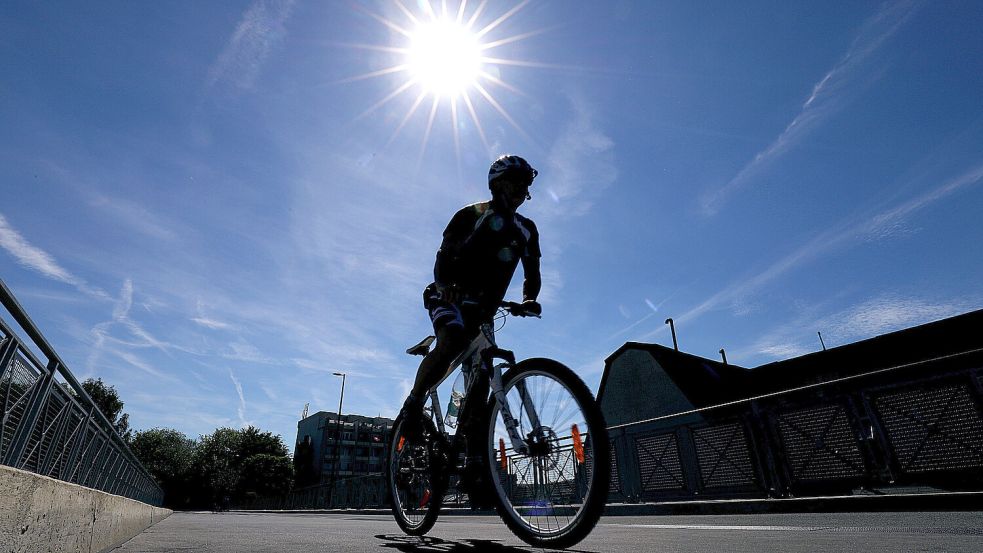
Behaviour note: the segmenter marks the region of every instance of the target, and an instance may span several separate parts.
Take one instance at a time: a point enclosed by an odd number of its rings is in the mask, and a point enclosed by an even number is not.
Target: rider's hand
[[[525,300],[520,304],[525,314],[524,316],[534,316],[539,317],[542,312],[542,306],[537,301],[533,300]]]
[[[442,285],[438,284],[438,290],[441,300],[453,304],[458,304],[464,299],[464,295],[461,289],[456,285]]]

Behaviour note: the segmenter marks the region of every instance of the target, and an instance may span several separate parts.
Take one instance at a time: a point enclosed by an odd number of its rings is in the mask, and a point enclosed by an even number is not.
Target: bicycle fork
[[[490,368],[490,383],[492,395],[498,403],[503,421],[510,439],[512,450],[525,456],[530,453],[528,440],[519,433],[519,423],[511,412],[504,389],[502,372],[502,368],[512,368],[516,364],[513,352],[495,347],[483,351],[482,355],[485,366]],[[533,400],[529,394],[523,381],[519,381],[516,385],[522,406],[534,433],[539,433],[541,427]],[[503,363],[494,364],[493,359],[503,359]],[[531,434],[529,438],[540,438],[542,437]]]

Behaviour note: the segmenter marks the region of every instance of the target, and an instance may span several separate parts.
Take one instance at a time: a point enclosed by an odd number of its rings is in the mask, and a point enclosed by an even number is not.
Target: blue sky
[[[499,339],[521,357],[551,356],[571,366],[596,390],[606,356],[628,340],[672,344],[664,319],[675,318],[681,350],[713,358],[725,347],[730,362],[749,367],[814,351],[819,330],[830,347],[983,307],[979,278],[983,257],[983,5],[977,2],[797,3],[777,2],[475,2],[445,4],[486,46],[481,76],[454,100],[434,97],[404,62],[414,27],[431,19],[424,1],[384,2],[8,2],[0,15],[0,191],[0,273],[78,378],[99,377],[118,387],[136,429],[166,425],[196,437],[219,426],[252,424],[279,433],[292,445],[300,412],[337,409],[340,370],[348,374],[344,411],[394,416],[418,364],[402,351],[431,331],[420,300],[444,226],[458,207],[487,198],[486,167],[501,152],[519,153],[541,171],[523,213],[535,220],[543,236],[543,320],[509,320]]]

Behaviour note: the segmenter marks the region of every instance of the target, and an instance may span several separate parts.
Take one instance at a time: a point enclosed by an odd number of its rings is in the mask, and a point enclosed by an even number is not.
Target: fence
[[[319,509],[342,508],[360,509],[367,508],[385,508],[389,506],[388,494],[385,481],[381,474],[372,474],[341,478],[334,484],[328,483],[309,486],[292,490],[284,496],[247,498],[234,506],[237,508],[252,509]]]
[[[0,407],[3,413],[0,428],[0,464],[25,470],[159,506],[162,502],[163,492],[90,398],[16,300],[4,283],[0,279],[0,301],[47,362],[43,364],[27,344],[22,342],[4,319],[0,317]]]
[[[609,501],[656,501],[706,498],[773,497],[914,491],[983,491],[983,349],[977,349],[702,409],[611,427],[612,471]]]

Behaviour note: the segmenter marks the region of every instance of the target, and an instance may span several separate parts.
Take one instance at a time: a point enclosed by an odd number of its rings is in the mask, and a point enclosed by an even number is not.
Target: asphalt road
[[[966,512],[852,513],[613,517],[604,517],[591,535],[572,550],[585,552],[624,553],[661,552],[783,552],[827,551],[840,553],[959,552],[983,552],[983,511]],[[426,539],[404,536],[390,517],[379,515],[232,513],[200,513],[178,512],[114,550],[120,553],[154,553],[188,551],[207,553],[288,552],[343,552],[468,553],[517,553],[538,551],[515,538],[497,517],[443,516]]]

